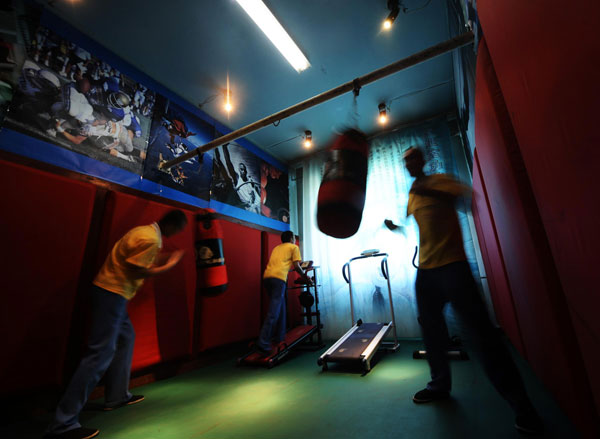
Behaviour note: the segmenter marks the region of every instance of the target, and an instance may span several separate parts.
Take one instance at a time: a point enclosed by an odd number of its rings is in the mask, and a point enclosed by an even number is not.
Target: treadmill
[[[270,369],[281,362],[293,349],[298,349],[305,348],[313,350],[320,349],[324,347],[321,330],[322,326],[320,318],[318,288],[320,287],[317,275],[317,270],[320,266],[313,266],[313,261],[303,261],[301,266],[309,277],[312,277],[313,283],[309,285],[297,282],[293,287],[286,287],[286,291],[302,289],[304,294],[312,295],[314,302],[303,305],[304,311],[300,315],[303,317],[304,323],[287,330],[284,340],[278,345],[274,347],[269,355],[261,355],[252,350],[237,360],[237,365],[246,365],[263,366]],[[314,316],[317,321],[312,321]],[[287,303],[285,308],[287,311]]]
[[[325,372],[328,368],[328,363],[361,364],[366,374],[371,368],[371,361],[374,355],[380,349],[395,353],[399,346],[396,330],[395,319],[387,260],[388,254],[379,252],[379,250],[368,250],[361,253],[361,255],[353,258],[344,265],[342,270],[344,278],[349,286],[351,316],[352,327],[324,353],[319,358],[317,363]],[[351,271],[350,266],[353,261],[369,258],[378,258],[381,257],[381,271],[387,282],[391,315],[392,320],[388,322],[366,323],[359,319],[355,324]],[[383,342],[384,339],[393,328],[393,342]]]

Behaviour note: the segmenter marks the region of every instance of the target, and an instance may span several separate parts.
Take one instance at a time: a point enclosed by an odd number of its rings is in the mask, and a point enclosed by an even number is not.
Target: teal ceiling
[[[298,74],[286,61],[234,0],[56,0],[50,9],[74,26],[194,105],[202,104],[202,111],[234,130],[440,42],[450,38],[446,0],[403,0],[408,11],[399,15],[391,32],[381,32],[381,23],[388,13],[386,0],[273,0],[265,2],[310,60],[311,68]],[[383,130],[376,120],[378,104],[384,102],[390,107],[390,121],[385,129],[420,120],[455,109],[452,56],[446,54],[363,87],[354,108],[352,93],[339,97],[248,135],[247,139],[282,161],[289,162],[327,146],[337,132],[358,122],[358,127],[370,136]],[[229,75],[235,110],[228,118],[223,108],[227,74]],[[300,138],[284,141],[301,134],[307,129],[313,132],[314,150],[303,149]]]

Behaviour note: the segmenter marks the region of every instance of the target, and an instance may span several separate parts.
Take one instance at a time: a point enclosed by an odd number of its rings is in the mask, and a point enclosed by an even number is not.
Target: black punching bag
[[[360,226],[365,199],[366,180],[367,174],[369,146],[365,135],[357,130],[351,129],[346,131],[337,138],[329,150],[322,180],[318,195],[317,218],[318,227],[323,233],[336,238],[346,238],[354,235]]]

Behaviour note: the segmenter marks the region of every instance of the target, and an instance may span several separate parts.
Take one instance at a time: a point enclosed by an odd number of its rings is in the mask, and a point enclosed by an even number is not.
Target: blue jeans
[[[55,418],[47,430],[47,434],[59,434],[69,430],[81,427],[78,420],[80,412],[87,401],[90,394],[104,375],[105,379],[105,405],[111,407],[126,401],[133,395],[128,391],[135,332],[127,312],[127,300],[119,295],[105,290],[94,285],[91,290],[92,320],[87,350],[56,409]]]
[[[531,407],[522,379],[501,337],[490,321],[487,311],[478,291],[469,266],[465,260],[448,264],[438,268],[417,270],[416,295],[419,317],[431,375],[427,388],[436,391],[451,391],[450,369],[447,357],[448,339],[448,330],[443,314],[443,309],[447,303],[451,303],[454,311],[467,331],[474,350],[480,359],[488,377],[501,396],[508,401],[515,412],[522,413],[529,411]]]
[[[286,283],[282,280],[274,278],[265,278],[264,285],[270,298],[269,309],[262,327],[257,343],[258,347],[263,350],[268,351],[271,349],[271,341],[278,343],[285,339],[286,327],[286,303],[285,299]]]

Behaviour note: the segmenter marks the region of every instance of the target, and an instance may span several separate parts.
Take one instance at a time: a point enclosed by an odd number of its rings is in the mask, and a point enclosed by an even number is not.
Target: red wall
[[[524,347],[518,321],[516,316],[514,302],[506,274],[506,270],[499,244],[494,221],[491,213],[486,190],[482,179],[477,151],[476,150],[473,162],[473,198],[472,209],[475,225],[479,239],[480,248],[486,271],[489,286],[497,320],[513,344],[523,356],[527,356]]]
[[[116,241],[132,227],[153,222],[173,207],[169,205],[114,191],[10,162],[0,161],[0,200],[3,210],[0,220],[1,263],[3,275],[0,339],[4,359],[0,364],[0,388],[7,394],[44,388],[57,389],[69,378],[80,357],[87,329],[87,294],[92,279]],[[229,278],[229,290],[217,297],[201,297],[196,294],[195,239],[195,210],[185,210],[189,224],[183,232],[163,241],[164,250],[185,249],[184,257],[172,270],[146,281],[127,308],[136,332],[132,369],[136,371],[161,363],[190,358],[205,350],[233,342],[254,338],[258,335],[261,322],[261,284],[263,245],[260,231],[246,226],[222,220],[224,254]],[[269,234],[265,251],[270,252],[276,234]]]
[[[0,364],[0,388],[5,392],[50,386],[61,381],[73,311],[75,306],[81,268],[88,237],[88,230],[92,216],[96,189],[93,185],[75,181],[0,160],[0,203],[2,210],[0,217],[0,265],[2,272],[2,305],[0,309],[0,336],[3,358]]]
[[[515,248],[522,233],[503,222],[500,206],[514,202],[510,180],[499,181],[501,164],[494,162],[498,157],[497,149],[505,148],[509,163],[516,155],[521,162],[517,166],[513,163],[511,172],[527,179],[526,203],[511,210],[530,209],[525,218],[537,216],[539,220],[527,226],[537,252],[534,261],[528,259],[528,266],[539,266],[545,284],[541,289],[524,291],[523,305],[514,287],[526,281],[509,270],[509,261],[516,255],[501,248],[528,358],[574,421],[586,435],[597,438],[600,398],[600,320],[595,317],[600,305],[597,271],[593,266],[595,251],[600,245],[600,235],[596,230],[600,221],[598,201],[599,183],[594,177],[598,171],[600,135],[596,127],[599,118],[600,84],[592,54],[600,52],[597,30],[600,26],[600,2],[578,2],[567,7],[561,2],[536,2],[479,0],[478,9],[489,52],[478,58],[476,127],[479,162],[498,236],[502,230],[511,235],[503,245]],[[486,137],[491,142],[498,133],[483,123],[486,105],[498,106],[499,100],[506,107],[501,126],[509,126],[513,139],[506,145],[505,138],[484,152],[480,137]],[[543,346],[552,333],[535,334],[535,328],[525,328],[536,315],[555,322],[560,338],[552,341],[557,352],[547,358],[531,351],[527,339]],[[569,396],[566,381],[578,382],[581,394]],[[549,367],[561,372],[555,381],[543,369]],[[494,73],[496,85],[492,84],[491,74],[485,74],[486,69]],[[490,101],[486,104],[485,87],[489,87]],[[576,408],[582,400],[585,407]],[[526,276],[535,276],[534,270]]]

